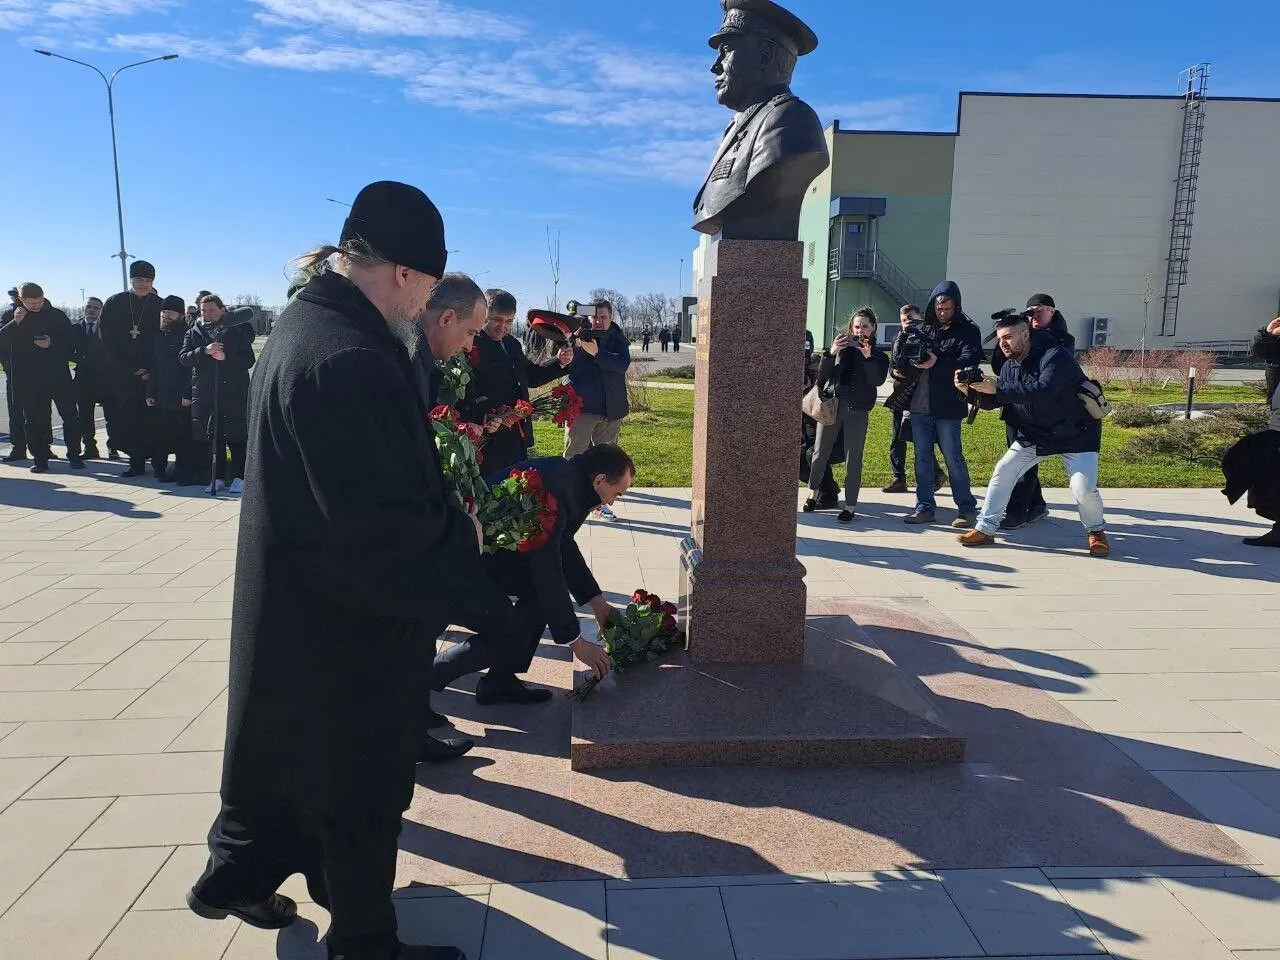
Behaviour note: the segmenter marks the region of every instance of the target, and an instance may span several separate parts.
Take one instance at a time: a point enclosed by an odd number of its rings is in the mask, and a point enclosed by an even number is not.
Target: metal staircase
[[[1186,284],[1188,277],[1193,223],[1199,170],[1203,145],[1210,63],[1200,63],[1187,70],[1180,153],[1175,190],[1160,336],[1176,336],[1181,288]]]
[[[870,279],[899,307],[912,302],[924,308],[932,289],[916,285],[905,271],[877,247],[866,250],[847,250],[842,253],[839,249],[832,249],[829,258],[829,278],[834,281],[844,278]]]

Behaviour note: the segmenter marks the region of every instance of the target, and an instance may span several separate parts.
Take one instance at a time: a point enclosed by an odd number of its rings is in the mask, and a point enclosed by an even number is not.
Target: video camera
[[[903,329],[903,338],[897,350],[897,359],[907,364],[926,363],[930,354],[936,354],[938,350],[938,341],[933,328],[923,323],[913,323]]]
[[[1029,308],[1021,311],[1015,308],[1004,308],[990,315],[990,319],[995,323],[1014,317],[1019,317],[1029,321],[1035,316],[1035,308]],[[997,330],[993,327],[992,331],[983,340],[984,345],[989,344],[995,340],[997,335]]]

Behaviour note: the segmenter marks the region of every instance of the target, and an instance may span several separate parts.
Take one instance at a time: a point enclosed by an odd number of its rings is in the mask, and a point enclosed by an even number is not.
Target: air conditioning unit
[[[1106,346],[1111,333],[1112,321],[1110,317],[1097,316],[1089,318],[1090,326],[1090,344],[1094,347]]]

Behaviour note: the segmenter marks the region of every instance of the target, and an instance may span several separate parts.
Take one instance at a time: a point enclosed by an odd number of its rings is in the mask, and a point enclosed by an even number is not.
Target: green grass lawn
[[[1121,382],[1114,382],[1106,390],[1108,398],[1112,403],[1158,404],[1185,403],[1186,391],[1184,387],[1173,385],[1166,388],[1151,386],[1132,390]],[[1239,403],[1262,402],[1266,399],[1262,392],[1249,385],[1210,385],[1196,389],[1195,400],[1200,403]]]
[[[648,393],[653,410],[631,414],[623,424],[621,442],[636,461],[639,473],[637,483],[644,486],[678,487],[691,486],[693,392],[653,390]],[[1099,483],[1103,487],[1220,487],[1224,479],[1216,465],[1192,464],[1166,457],[1135,460],[1119,453],[1136,432],[1105,424]],[[974,485],[985,486],[996,462],[1006,449],[1004,426],[995,413],[983,413],[974,424],[963,428],[964,447]],[[893,477],[887,461],[892,422],[890,412],[879,406],[872,413],[864,463],[864,487],[886,486]],[[560,454],[563,449],[563,431],[541,420],[535,426],[538,456]],[[1054,458],[1041,465],[1041,478],[1046,486],[1064,487],[1067,481],[1059,459]],[[843,465],[836,469],[837,481],[843,482]]]

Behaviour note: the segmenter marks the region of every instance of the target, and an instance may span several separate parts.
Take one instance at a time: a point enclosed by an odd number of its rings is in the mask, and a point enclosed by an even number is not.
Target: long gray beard
[[[403,343],[411,357],[416,356],[420,344],[419,329],[415,319],[406,317],[398,312],[394,312],[385,319],[388,326],[395,337]]]

